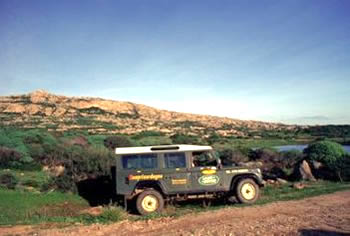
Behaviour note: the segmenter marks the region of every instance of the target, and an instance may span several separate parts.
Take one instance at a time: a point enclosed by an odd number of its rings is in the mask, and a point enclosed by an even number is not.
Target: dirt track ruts
[[[164,218],[153,220],[133,222],[134,221],[125,221],[118,223],[107,225],[73,226],[65,228],[42,229],[42,226],[20,226],[0,228],[0,235],[85,235],[83,236],[92,235],[350,235],[350,191],[344,191],[331,194],[294,201],[278,202],[265,205],[240,208],[232,208],[187,215],[175,219],[169,218]]]

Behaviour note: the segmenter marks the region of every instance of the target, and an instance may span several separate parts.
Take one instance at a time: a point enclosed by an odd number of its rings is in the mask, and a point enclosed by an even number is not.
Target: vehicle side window
[[[177,153],[168,153],[164,154],[165,162],[165,167],[168,168],[185,168],[186,166],[186,160],[185,153],[175,152]]]
[[[209,152],[193,152],[192,155],[192,167],[198,167],[217,166],[217,162],[214,156]]]
[[[139,156],[140,160],[140,165],[142,169],[152,169],[157,168],[157,155],[155,154],[144,154]]]
[[[122,156],[122,164],[124,169],[152,169],[157,168],[157,155],[155,154],[141,154],[139,155],[126,155]]]

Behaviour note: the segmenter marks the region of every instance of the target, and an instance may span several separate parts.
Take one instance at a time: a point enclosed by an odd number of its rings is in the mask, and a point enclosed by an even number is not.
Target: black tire
[[[160,213],[164,207],[164,200],[162,196],[158,191],[154,190],[150,189],[152,190],[146,190],[140,193],[137,197],[136,203],[136,207],[138,211],[141,215],[147,215],[153,213]]]
[[[259,197],[259,192],[260,194],[259,187],[253,179],[249,178],[245,178],[240,180],[236,186],[236,195],[237,199],[240,203],[251,204],[255,203]]]

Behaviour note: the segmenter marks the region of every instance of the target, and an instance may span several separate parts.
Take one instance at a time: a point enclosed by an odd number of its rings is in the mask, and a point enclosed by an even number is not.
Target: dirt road
[[[18,226],[11,228],[0,228],[0,235],[85,235],[182,235],[350,235],[350,191],[346,191],[297,201],[278,202],[266,205],[240,208],[233,208],[188,215],[175,219],[167,218],[145,221],[134,222],[126,221],[114,224],[108,225],[72,226],[67,228],[45,229],[41,229],[37,226],[33,227],[29,226]]]

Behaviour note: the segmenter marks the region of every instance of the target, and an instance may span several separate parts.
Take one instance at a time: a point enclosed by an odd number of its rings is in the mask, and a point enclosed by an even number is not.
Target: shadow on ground
[[[113,182],[112,182],[110,177],[108,176],[102,176],[97,178],[91,179],[87,179],[76,183],[79,195],[86,200],[87,200],[90,206],[106,205],[112,202],[115,195],[114,192]]]
[[[311,229],[301,229],[303,230],[299,230],[300,235],[305,236],[349,236],[350,234],[350,233],[344,233],[332,231],[323,230]]]

